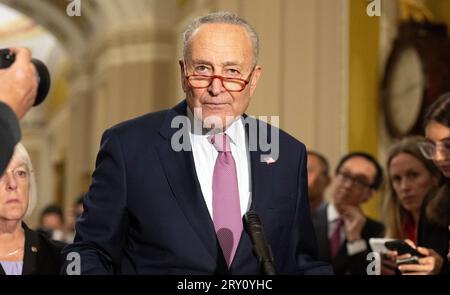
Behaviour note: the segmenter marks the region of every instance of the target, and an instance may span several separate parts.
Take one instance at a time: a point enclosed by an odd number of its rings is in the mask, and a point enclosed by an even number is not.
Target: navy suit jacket
[[[252,250],[252,243],[247,233],[243,232],[234,260],[228,269],[215,233],[214,227],[200,188],[191,151],[174,151],[171,146],[171,137],[179,129],[170,127],[174,116],[186,116],[187,103],[183,101],[173,109],[150,114],[120,124],[106,131],[103,136],[90,189],[84,200],[85,212],[77,222],[75,243],[65,248],[65,254],[75,251],[81,255],[81,274],[260,274],[258,262]],[[277,272],[288,274],[328,274],[332,272],[329,265],[316,261],[317,251],[315,235],[310,216],[307,193],[306,154],[304,145],[280,130],[280,156],[275,163],[269,164],[260,161],[261,151],[250,151],[252,194],[251,209],[258,213],[265,228],[266,237],[272,249]],[[264,128],[274,128],[266,124]]]

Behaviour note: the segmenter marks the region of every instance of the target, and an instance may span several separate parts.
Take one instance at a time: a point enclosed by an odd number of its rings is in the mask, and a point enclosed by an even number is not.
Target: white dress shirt
[[[225,132],[228,136],[230,140],[230,148],[236,164],[241,215],[242,216],[247,212],[251,204],[251,190],[250,165],[249,161],[250,157],[247,147],[245,129],[241,118],[232,123]],[[201,134],[195,133],[191,130],[189,133],[197,176],[200,184],[201,190],[211,217],[213,217],[212,194],[212,184],[214,168],[218,153],[214,146],[208,140],[209,134]],[[193,116],[188,106],[187,114],[192,123],[193,121]]]

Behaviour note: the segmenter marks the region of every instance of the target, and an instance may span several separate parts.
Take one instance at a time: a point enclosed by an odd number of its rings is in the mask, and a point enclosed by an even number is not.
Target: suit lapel
[[[213,223],[202,194],[199,182],[197,177],[193,155],[191,149],[187,151],[175,151],[171,146],[171,138],[178,129],[171,127],[172,119],[176,116],[186,116],[186,111],[187,103],[184,101],[169,111],[159,133],[166,139],[157,149],[167,180],[176,199],[186,218],[195,231],[205,247],[211,259],[218,263],[218,267],[225,266],[226,270],[226,263],[220,250],[220,247],[217,241]],[[190,144],[189,137],[187,137]]]
[[[269,171],[271,169],[270,165],[262,161],[262,160],[268,152],[261,151],[259,143],[259,136],[260,132],[259,128],[268,126],[268,125],[260,121],[253,119],[257,127],[254,132],[256,132],[257,138],[256,151],[253,146],[250,153],[251,180],[252,194],[251,210],[253,210],[260,214],[267,209],[266,202],[270,199],[272,189],[271,185],[272,181]],[[247,139],[247,146],[249,143],[250,131],[248,123],[245,127]],[[268,134],[268,142],[272,141],[270,137],[271,133],[269,129]],[[250,117],[244,116],[244,118],[248,121]],[[246,150],[250,149],[248,145]]]

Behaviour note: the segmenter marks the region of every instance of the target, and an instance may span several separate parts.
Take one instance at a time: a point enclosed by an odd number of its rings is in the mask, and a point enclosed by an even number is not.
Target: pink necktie
[[[240,238],[243,229],[240,205],[236,166],[235,161],[232,155],[227,134],[222,133],[209,137],[209,139],[219,153],[214,167],[212,187],[213,202],[213,220],[216,233],[228,266],[230,266],[235,254]]]
[[[341,243],[340,239],[341,237],[341,229],[344,223],[343,219],[341,218],[340,218],[336,221],[337,225],[336,228],[331,237],[330,242],[330,250],[332,259],[334,259],[339,251]]]

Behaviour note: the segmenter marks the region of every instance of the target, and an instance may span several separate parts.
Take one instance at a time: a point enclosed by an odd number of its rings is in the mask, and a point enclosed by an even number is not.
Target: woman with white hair
[[[61,263],[60,253],[64,244],[52,241],[48,239],[44,236],[29,229],[23,221],[23,219],[27,212],[32,210],[36,200],[36,184],[31,161],[27,151],[23,145],[19,143],[15,148],[13,156],[6,170],[0,178],[0,274],[13,275],[40,274],[59,274]]]

